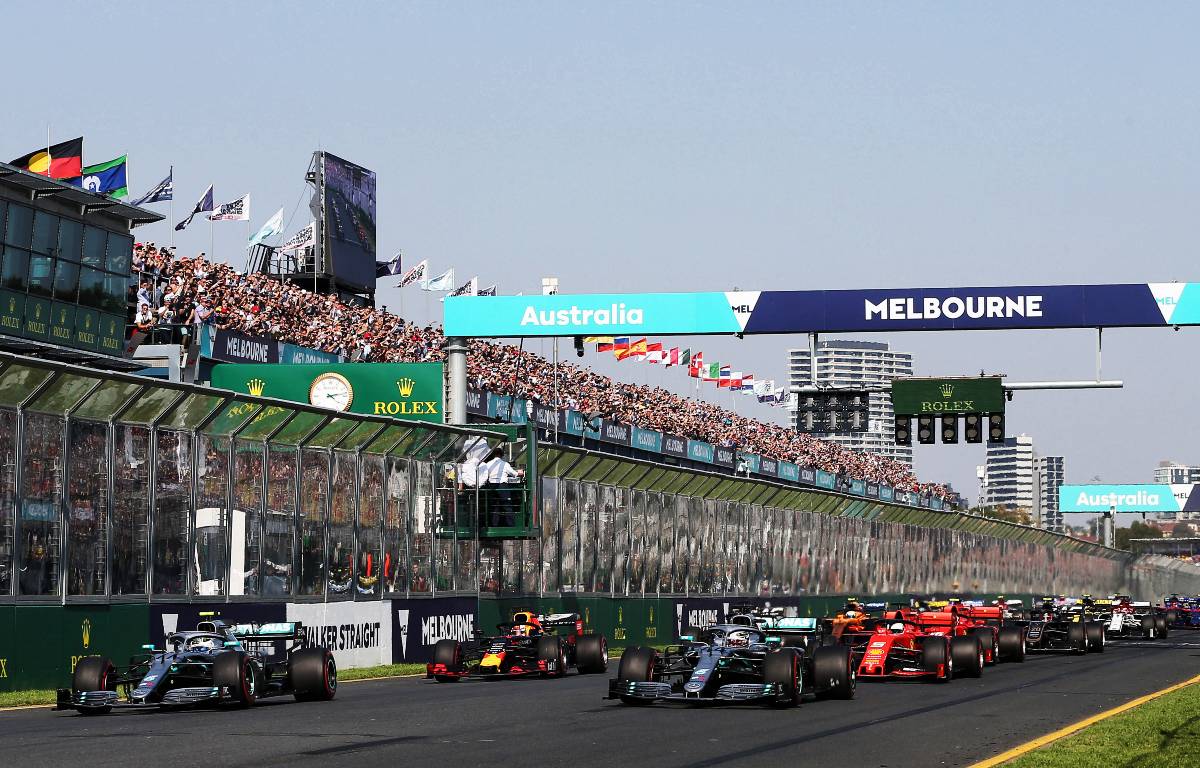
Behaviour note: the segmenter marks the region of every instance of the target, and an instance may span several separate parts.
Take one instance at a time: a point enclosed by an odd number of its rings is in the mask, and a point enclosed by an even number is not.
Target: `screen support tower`
[[[366,291],[342,284],[334,275],[333,267],[325,251],[325,238],[328,211],[322,175],[322,151],[313,152],[304,180],[311,189],[309,210],[316,225],[315,243],[309,247],[286,252],[264,244],[256,245],[249,256],[248,270],[263,273],[284,281],[291,282],[319,294],[332,294],[347,303],[362,306],[375,306],[374,289]]]

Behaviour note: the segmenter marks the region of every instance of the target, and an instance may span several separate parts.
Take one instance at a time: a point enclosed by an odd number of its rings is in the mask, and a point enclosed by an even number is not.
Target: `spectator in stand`
[[[782,425],[756,421],[703,400],[682,397],[662,388],[620,382],[569,362],[558,364],[558,401],[554,401],[555,368],[545,358],[509,345],[474,339],[468,358],[468,381],[474,387],[608,418],[631,425],[725,446],[896,488],[946,498],[948,491],[941,485],[920,483],[909,467],[876,454],[855,451],[797,432]],[[317,296],[302,287],[257,273],[241,274],[228,265],[208,261],[204,254],[191,258],[176,258],[173,252],[150,243],[135,246],[134,264],[142,263],[143,276],[151,281],[150,303],[161,290],[161,305],[173,319],[186,318],[189,323],[207,323],[343,355],[348,359],[378,362],[444,361],[444,338],[438,325],[418,326],[381,310],[345,304],[332,296]]]

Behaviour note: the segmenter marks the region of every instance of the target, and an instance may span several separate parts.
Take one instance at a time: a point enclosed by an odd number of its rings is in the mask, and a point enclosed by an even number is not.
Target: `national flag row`
[[[401,268],[401,254],[397,253],[392,260],[384,262],[376,262],[377,278],[392,275],[400,275],[401,279],[396,287],[402,288],[411,285],[418,285],[422,290],[434,292],[447,292],[447,296],[496,296],[498,287],[496,284],[480,288],[478,275],[461,285],[457,285],[454,268],[449,269],[439,275],[431,277],[427,258],[405,271]]]
[[[64,181],[95,193],[105,194],[118,199],[128,197],[128,156],[124,155],[108,162],[87,166],[83,165],[83,137],[40,148],[13,160],[10,164],[28,171]],[[213,187],[210,183],[187,217],[175,225],[176,231],[183,231],[200,213],[207,213],[210,221],[250,221],[250,195],[246,194],[227,203],[215,204]],[[173,166],[163,179],[131,204],[137,206],[173,200]],[[283,232],[283,211],[282,207],[249,239],[247,249]],[[296,250],[314,245],[316,238],[316,224],[314,220],[301,229],[285,243],[278,250]]]
[[[686,366],[690,377],[714,384],[718,387],[755,395],[760,402],[778,404],[785,402],[787,398],[786,388],[779,388],[774,380],[756,380],[753,374],[732,370],[731,364],[716,362],[706,362],[702,351],[692,352],[691,348],[666,347],[661,342],[651,342],[647,338],[635,339],[628,337],[584,337],[584,343],[596,343],[596,352],[611,352],[618,361],[632,360],[667,366]]]

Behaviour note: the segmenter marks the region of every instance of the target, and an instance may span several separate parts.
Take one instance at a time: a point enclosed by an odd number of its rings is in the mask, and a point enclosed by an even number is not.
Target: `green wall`
[[[146,642],[149,608],[147,604],[119,605],[46,605],[42,606],[0,605],[0,691],[69,687],[74,665],[79,658],[90,655],[106,655],[119,665],[124,664]]]

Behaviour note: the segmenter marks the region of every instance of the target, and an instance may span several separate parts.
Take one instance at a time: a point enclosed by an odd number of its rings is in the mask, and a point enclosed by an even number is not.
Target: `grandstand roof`
[[[155,212],[119,201],[104,194],[94,193],[63,181],[27,171],[7,163],[0,162],[0,181],[31,193],[34,199],[45,197],[52,197],[81,207],[85,213],[100,211],[128,222],[130,228],[163,220],[165,217]]]

